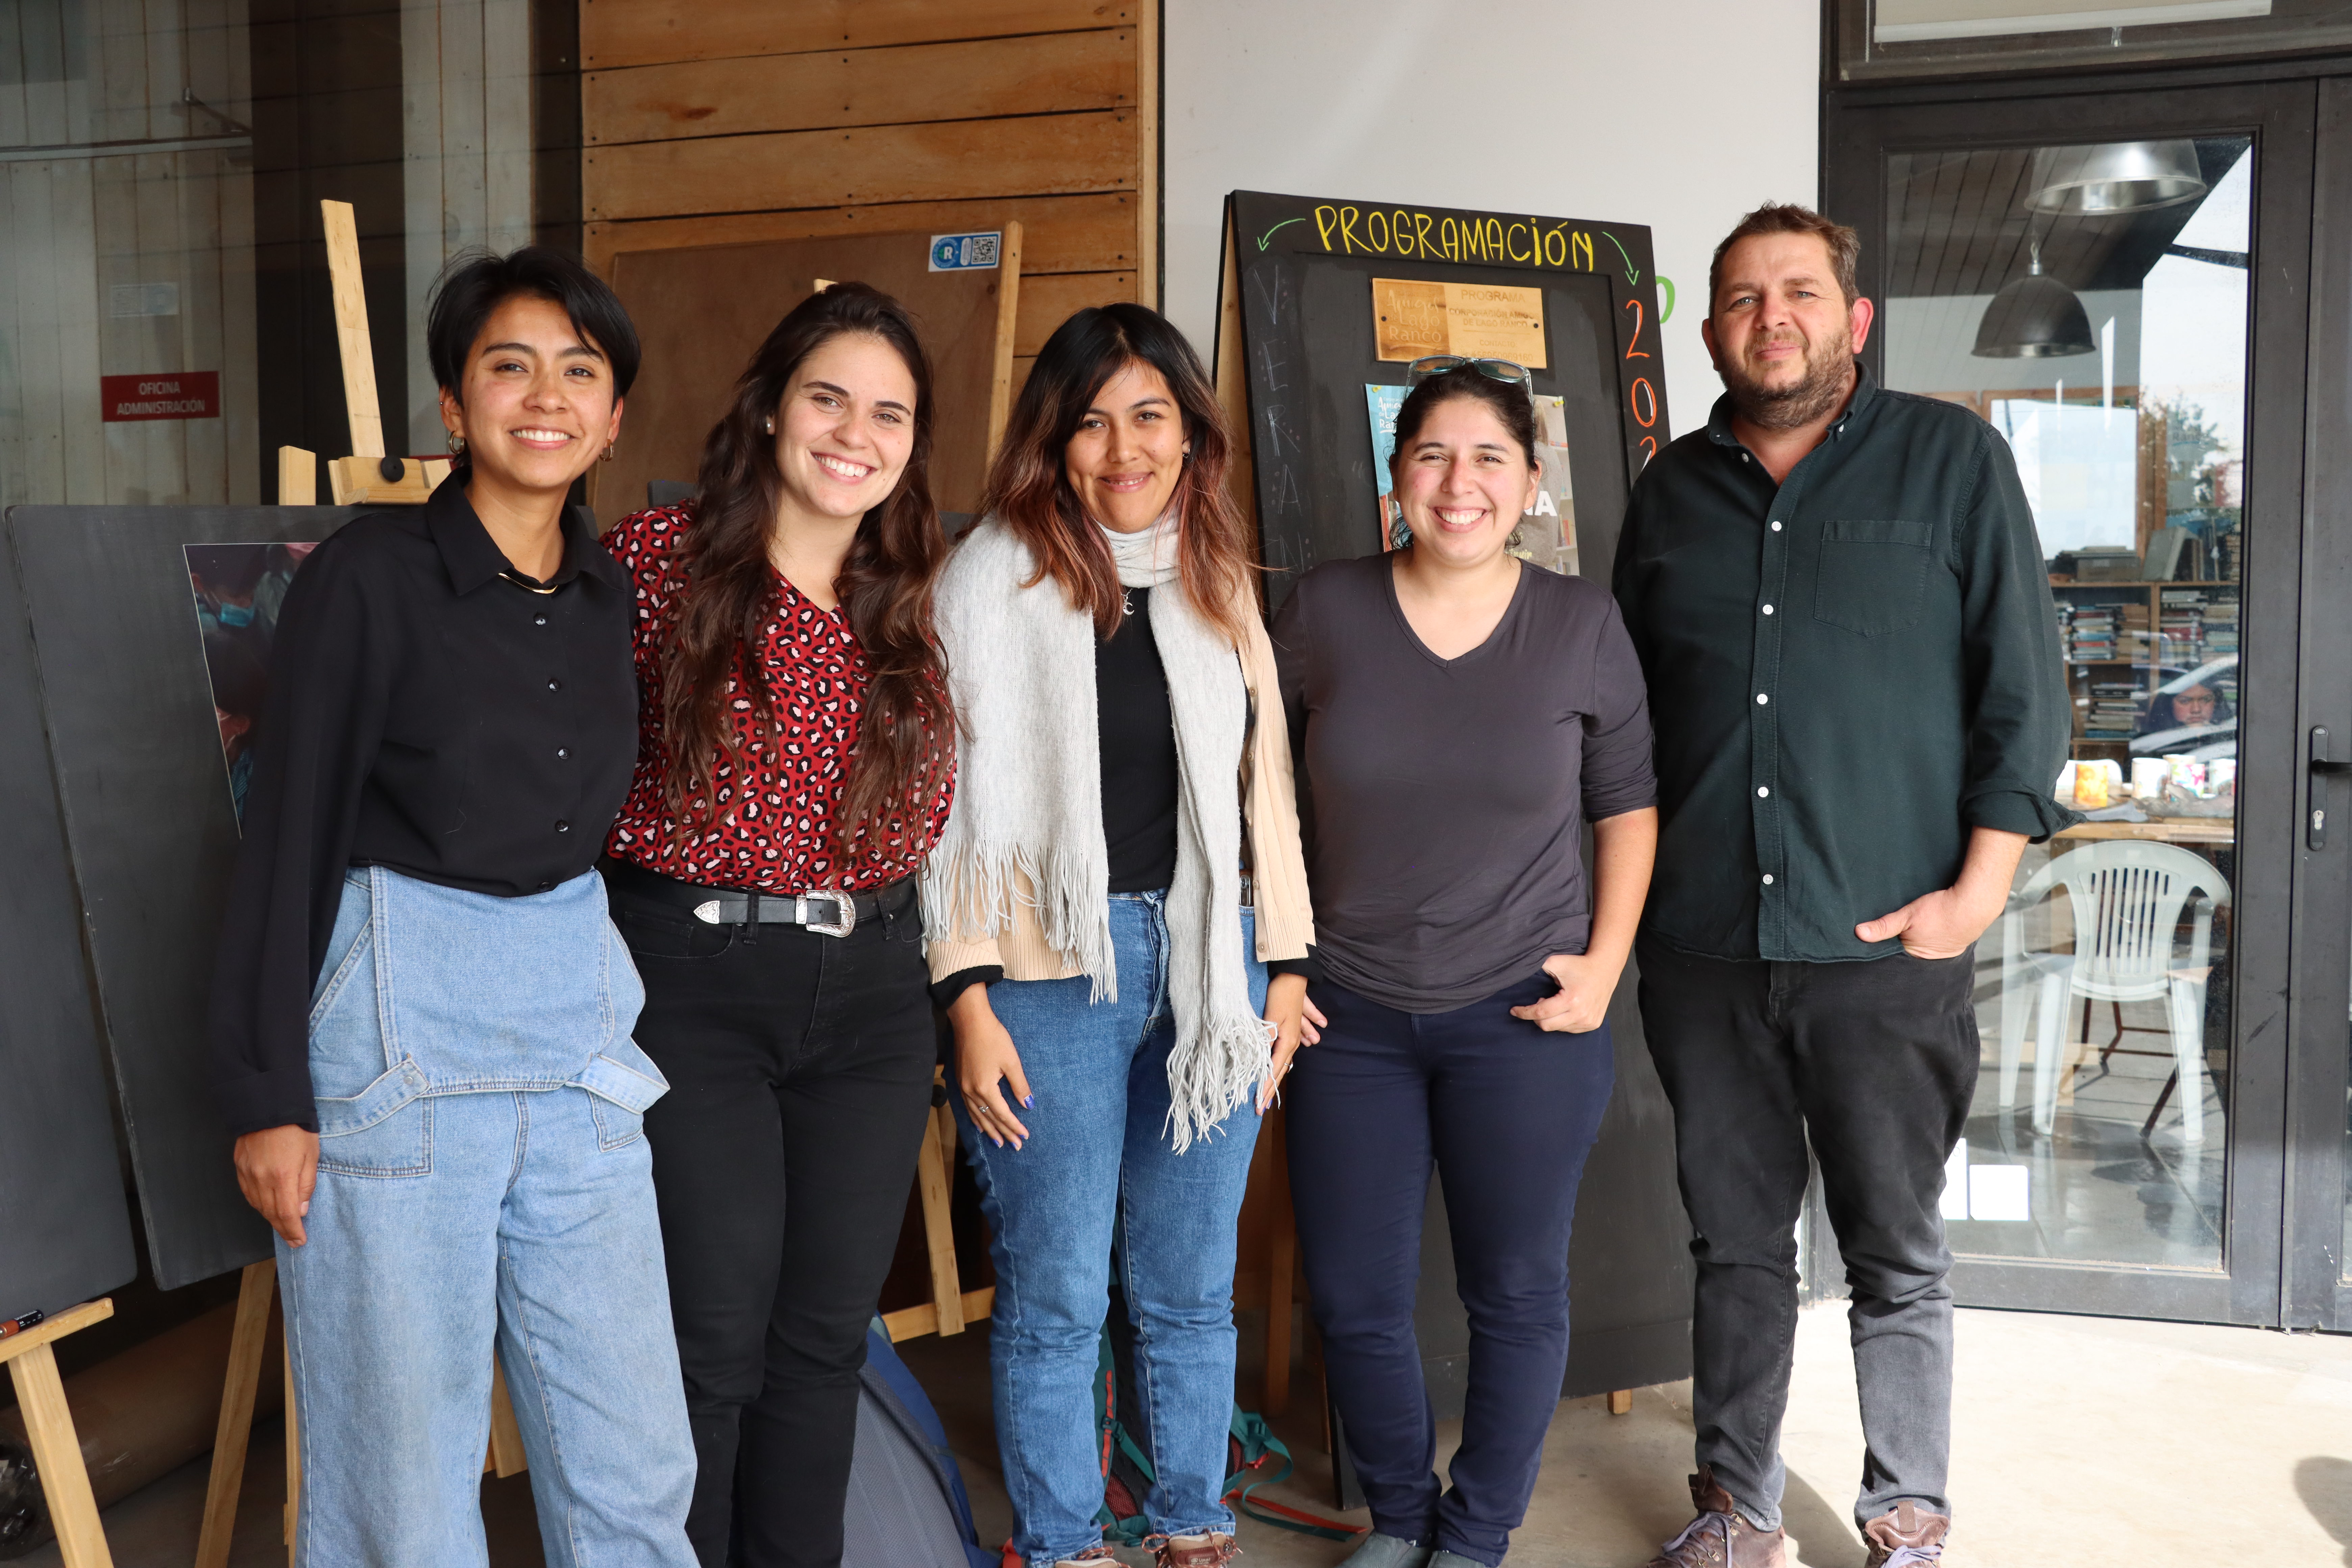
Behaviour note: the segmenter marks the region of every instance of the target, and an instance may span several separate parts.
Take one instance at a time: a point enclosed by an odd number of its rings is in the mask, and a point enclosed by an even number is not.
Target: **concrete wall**
[[[1698,335],[1713,245],[1740,215],[1765,199],[1816,200],[1820,11],[1813,0],[1683,0],[1667,14],[1575,0],[1182,0],[1166,6],[1164,70],[1165,308],[1206,354],[1212,344],[1223,195],[1234,188],[1497,208],[1650,225],[1660,274],[1676,285],[1677,304],[1664,326],[1669,416],[1677,434],[1699,427],[1720,388]]]

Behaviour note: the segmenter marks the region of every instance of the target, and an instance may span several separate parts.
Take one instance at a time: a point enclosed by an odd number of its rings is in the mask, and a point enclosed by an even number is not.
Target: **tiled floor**
[[[2077,1563],[2110,1568],[2345,1568],[2352,1563],[2352,1338],[1967,1310],[1960,1313],[1953,1488],[1960,1526],[1948,1562],[1955,1568],[2007,1568]],[[1513,1568],[1635,1568],[1684,1521],[1691,1427],[1686,1384],[1638,1391],[1632,1415],[1612,1418],[1597,1399],[1564,1403],[1551,1430],[1543,1478],[1510,1558]],[[1801,1568],[1859,1568],[1864,1552],[1846,1515],[1863,1453],[1842,1310],[1832,1305],[1804,1313],[1784,1447],[1790,1472],[1785,1511]],[[1010,1523],[988,1418],[985,1331],[910,1342],[902,1349],[939,1405],[960,1456],[985,1539],[1002,1542]],[[205,1477],[201,1460],[109,1510],[107,1524],[118,1568],[184,1568],[192,1558]],[[264,1568],[285,1562],[278,1531],[283,1462],[274,1426],[257,1433],[233,1562],[236,1568]],[[541,1563],[525,1477],[484,1487],[494,1568],[535,1568]],[[1301,1459],[1298,1477],[1271,1496],[1328,1512],[1328,1479],[1303,1375],[1295,1413],[1277,1426]],[[1327,1568],[1347,1548],[1246,1524],[1246,1568]],[[21,1560],[28,1568],[58,1568],[52,1546]]]

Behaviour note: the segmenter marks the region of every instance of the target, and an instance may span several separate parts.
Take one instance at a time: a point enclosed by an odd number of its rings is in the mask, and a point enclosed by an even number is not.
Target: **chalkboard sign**
[[[1386,203],[1235,192],[1228,199],[1216,359],[1219,398],[1237,429],[1246,426],[1234,482],[1257,518],[1271,604],[1278,605],[1298,574],[1319,563],[1385,549],[1378,423],[1384,404],[1391,420],[1412,357],[1436,351],[1507,359],[1528,367],[1539,412],[1567,449],[1574,553],[1583,574],[1606,579],[1633,479],[1669,438],[1649,230],[1643,226]],[[1646,1051],[1630,963],[1610,1009],[1617,1087],[1583,1173],[1570,1256],[1572,1341],[1563,1391],[1569,1397],[1673,1381],[1689,1375],[1693,1268],[1676,1180],[1671,1110]],[[1433,1405],[1439,1417],[1459,1416],[1468,1385],[1470,1330],[1454,1289],[1448,1226],[1434,1187],[1423,1226],[1416,1332]]]
[[[1237,479],[1255,506],[1273,602],[1286,596],[1291,578],[1321,561],[1361,555],[1381,549],[1381,495],[1385,487],[1368,416],[1367,388],[1406,384],[1406,343],[1419,339],[1423,351],[1489,353],[1529,365],[1538,401],[1553,400],[1565,434],[1584,570],[1604,574],[1633,479],[1669,437],[1650,232],[1642,225],[1237,191],[1229,197],[1216,358],[1220,395],[1237,426],[1247,419],[1249,462]],[[1382,307],[1423,295],[1435,319],[1457,318],[1453,343]],[[1487,316],[1461,322],[1471,296],[1484,297]],[[1524,324],[1500,319],[1524,309]]]
[[[196,590],[205,571],[233,570],[240,556],[321,540],[357,511],[329,507],[16,507],[6,516],[21,591],[0,610],[38,651],[39,696],[79,900],[43,917],[87,941],[98,1005],[111,1058],[157,1284],[167,1290],[271,1255],[270,1233],[236,1188],[229,1137],[212,1093],[204,1026],[220,915],[237,845],[237,771],[228,752],[236,710],[251,702],[227,694],[226,661],[207,665],[225,641]],[[230,620],[246,631],[263,617],[262,596],[247,586]]]

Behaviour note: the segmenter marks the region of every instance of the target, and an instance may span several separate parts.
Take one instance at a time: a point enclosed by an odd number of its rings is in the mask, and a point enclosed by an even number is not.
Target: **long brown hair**
[[[1192,451],[1177,486],[1179,579],[1196,610],[1239,647],[1244,640],[1243,590],[1252,580],[1253,555],[1247,525],[1225,490],[1232,437],[1205,372],[1187,340],[1160,314],[1140,304],[1124,302],[1078,310],[1045,342],[1012,413],[1002,446],[991,467],[982,510],[996,517],[1027,545],[1039,566],[1031,584],[1051,576],[1107,638],[1121,625],[1123,597],[1108,547],[1066,479],[1065,451],[1102,388],[1131,363],[1158,370],[1174,395]]]
[[[748,763],[775,760],[775,702],[758,650],[778,595],[769,551],[782,483],[768,426],[805,358],[836,336],[859,332],[877,337],[900,354],[917,388],[911,452],[893,493],[862,518],[835,588],[870,668],[856,746],[832,833],[837,858],[845,861],[856,833],[902,813],[919,818],[951,775],[953,730],[943,656],[932,626],[933,589],[947,547],[927,478],[934,429],[930,363],[906,310],[895,299],[866,284],[845,281],[813,296],[783,316],[734,385],[730,405],[707,438],[700,464],[696,519],[676,558],[684,581],[663,650],[663,726],[670,749],[667,792],[673,818],[684,825],[694,792],[704,792],[709,814],[718,813],[711,776],[722,753],[741,778]],[[743,756],[729,711],[730,675],[739,681],[763,733],[755,757]]]

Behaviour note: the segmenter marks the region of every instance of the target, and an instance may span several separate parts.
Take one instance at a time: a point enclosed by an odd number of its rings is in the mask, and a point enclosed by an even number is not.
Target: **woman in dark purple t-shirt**
[[[1650,730],[1641,668],[1605,587],[1522,564],[1505,546],[1538,488],[1528,390],[1476,362],[1423,380],[1400,409],[1391,476],[1413,543],[1393,554],[1327,563],[1300,580],[1273,629],[1297,774],[1320,972],[1309,991],[1323,1025],[1318,1044],[1298,1056],[1287,1089],[1290,1172],[1307,1273],[1334,1394],[1374,1521],[1350,1568],[1493,1568],[1525,1512],[1566,1368],[1569,1247],[1578,1182],[1612,1087],[1612,1047],[1605,1019],[1647,889],[1657,831]],[[1423,1210],[1433,1164],[1441,1171],[1471,1348],[1465,1432],[1443,1497],[1433,1467],[1433,1423],[1412,1331]],[[1595,874],[1587,881],[1580,843],[1588,820],[1596,835]]]

